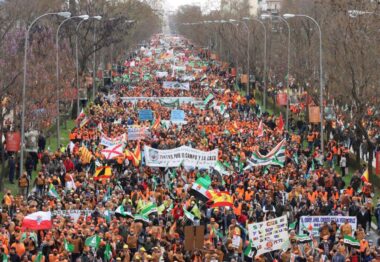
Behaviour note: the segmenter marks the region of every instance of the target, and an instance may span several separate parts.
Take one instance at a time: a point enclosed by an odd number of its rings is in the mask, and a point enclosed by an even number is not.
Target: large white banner
[[[252,242],[252,247],[255,247],[257,250],[257,256],[272,251],[281,249],[286,250],[290,244],[288,230],[288,224],[286,215],[281,217],[277,218],[258,223],[250,224],[248,226],[248,230],[249,238]]]
[[[168,76],[168,72],[164,71],[157,71],[156,73],[156,77],[159,78],[163,78]]]
[[[160,150],[145,146],[144,151],[145,161],[147,166],[156,167],[177,167],[182,164],[187,167],[195,167],[209,169],[210,167],[214,167],[218,159],[218,149],[210,151],[203,151],[199,150],[186,146],[182,146],[178,148],[166,150]]]
[[[151,137],[151,134],[148,128],[144,127],[128,127],[128,140],[141,140],[146,138]]]
[[[187,103],[191,103],[196,105],[201,104],[203,104],[203,100],[197,98],[191,97],[121,97],[121,100],[124,102],[129,102],[136,103],[139,101],[155,101],[159,102],[159,101],[167,103],[171,103],[178,100],[180,104]]]
[[[326,221],[329,225],[333,220],[337,223],[338,227],[338,232],[340,227],[347,219],[350,224],[354,233],[357,228],[357,218],[353,216],[303,216],[300,218],[299,229],[299,234],[304,234],[303,231],[313,232],[311,233],[316,236],[319,235],[319,230],[323,225]]]
[[[190,85],[189,82],[185,82],[183,83],[175,81],[164,81],[163,84],[163,88],[170,89],[188,90],[190,89]]]
[[[114,138],[110,138],[108,137],[103,133],[102,132],[101,140],[100,144],[105,146],[108,147],[113,146],[124,143],[126,140],[126,136],[127,135],[123,134],[119,136]]]

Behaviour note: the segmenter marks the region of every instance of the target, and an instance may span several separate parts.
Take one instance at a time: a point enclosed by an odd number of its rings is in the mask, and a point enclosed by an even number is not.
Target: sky
[[[218,0],[164,0],[164,7],[166,10],[175,11],[179,6],[184,5],[197,5],[201,6],[203,11],[207,11],[207,9],[210,9],[210,5],[212,9],[216,9],[218,6]]]

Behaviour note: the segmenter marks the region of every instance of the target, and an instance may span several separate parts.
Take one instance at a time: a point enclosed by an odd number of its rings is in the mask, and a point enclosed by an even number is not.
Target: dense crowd
[[[259,261],[377,261],[379,252],[377,245],[368,239],[372,217],[380,218],[380,208],[372,200],[373,195],[371,183],[362,179],[363,170],[357,170],[347,184],[344,180],[351,146],[334,138],[327,143],[325,156],[321,155],[318,128],[301,120],[293,121],[289,132],[285,131],[282,117],[263,112],[252,94],[243,95],[235,89],[235,78],[223,62],[208,59],[204,52],[195,48],[186,40],[179,37],[158,35],[152,38],[150,45],[140,49],[124,64],[125,70],[120,74],[114,74],[114,84],[104,93],[98,93],[96,97],[83,111],[77,120],[77,127],[70,133],[70,143],[52,151],[47,150],[44,138],[40,136],[38,153],[28,155],[25,165],[26,172],[17,180],[19,192],[6,192],[2,203],[0,239],[0,253],[10,261]],[[208,152],[218,149],[217,165],[208,167],[181,163],[176,166],[147,166],[145,146],[161,150],[169,150],[185,146]],[[288,222],[284,230],[289,232],[289,239],[284,247],[255,255],[255,242],[250,239],[250,225],[286,216]],[[52,227],[48,230],[31,230],[22,226],[25,216],[38,211],[52,211]],[[301,218],[307,216],[355,217],[357,227],[347,222],[340,224],[333,220],[322,224],[317,230],[302,226]],[[279,143],[285,147],[283,161],[276,159],[269,165],[252,165],[252,159],[258,155],[268,156]],[[104,153],[104,138],[122,140],[123,153],[112,157]],[[131,127],[148,129],[150,134],[135,141],[125,137]],[[203,226],[201,238],[195,237],[195,245],[189,245],[190,237],[186,226]],[[191,82],[189,88],[162,88],[165,81]],[[170,121],[173,109],[185,111],[184,121]],[[141,120],[140,110],[151,110],[154,114],[153,120]],[[13,156],[9,159],[12,176],[18,171]],[[189,101],[172,103],[173,98],[192,97]],[[196,186],[202,183],[208,194],[202,196]],[[346,243],[347,235],[358,241],[358,246]],[[218,203],[221,195],[226,202]],[[158,98],[171,98],[164,102]],[[161,76],[156,72],[168,72]],[[39,174],[32,176],[34,169]]]

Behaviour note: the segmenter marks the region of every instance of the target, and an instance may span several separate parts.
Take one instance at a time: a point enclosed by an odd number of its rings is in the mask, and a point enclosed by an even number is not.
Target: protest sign
[[[150,121],[153,120],[153,114],[152,110],[140,110],[139,113],[139,120],[143,121],[148,120]]]
[[[113,146],[124,143],[126,139],[125,138],[125,134],[119,136],[114,138],[110,138],[108,137],[103,133],[102,132],[101,140],[100,144],[103,145],[107,147]]]
[[[188,90],[190,89],[190,85],[189,82],[179,83],[181,82],[171,81],[164,81],[163,84],[163,88],[168,89],[175,89],[184,90]]]
[[[312,232],[313,235],[319,235],[319,230],[323,225],[326,221],[329,225],[334,220],[337,224],[338,228],[338,232],[341,225],[345,223],[346,220],[348,220],[352,228],[352,230],[354,233],[357,227],[357,218],[352,216],[302,216],[300,219],[299,230],[299,234],[303,234],[304,231]]]
[[[157,71],[156,73],[156,77],[159,78],[163,78],[168,76],[168,72],[164,71]]]
[[[257,256],[262,254],[281,249],[286,250],[290,244],[289,240],[287,216],[281,216],[281,217],[273,219],[258,223],[250,224],[248,226],[248,230],[249,238],[252,242],[252,246],[257,249]]]
[[[171,103],[178,100],[180,104],[186,103],[190,103],[196,105],[204,104],[203,103],[203,101],[199,99],[192,97],[121,97],[121,100],[124,102],[130,102],[134,104],[138,102],[139,101],[158,101],[162,103],[163,102],[167,103]]]
[[[218,149],[210,151],[203,151],[199,150],[186,146],[180,146],[182,147],[166,150],[160,150],[145,146],[144,149],[145,160],[147,166],[156,167],[177,167],[182,164],[187,167],[195,167],[208,169],[211,167],[215,166],[218,158]]]
[[[174,122],[177,121],[184,121],[185,119],[185,112],[182,110],[172,110],[171,112],[171,116],[170,120]]]
[[[128,140],[141,140],[146,138],[151,137],[151,134],[148,128],[144,127],[136,127],[138,128],[133,127],[129,127],[128,130]]]
[[[176,101],[169,102],[165,102],[165,100],[160,100],[161,107],[162,106],[172,108],[178,107],[179,105],[179,99],[174,100]]]

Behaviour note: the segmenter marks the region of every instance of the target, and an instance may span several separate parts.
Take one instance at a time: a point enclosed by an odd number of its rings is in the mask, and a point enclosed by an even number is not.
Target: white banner
[[[100,144],[105,146],[108,147],[113,146],[124,143],[126,140],[126,135],[124,134],[114,138],[110,138],[108,137],[103,133],[102,132],[101,140]]]
[[[124,102],[129,102],[136,103],[139,101],[154,101],[158,102],[161,101],[167,103],[171,103],[174,101],[178,100],[180,104],[186,103],[190,103],[195,105],[199,105],[203,104],[203,100],[192,97],[121,97],[121,100]]]
[[[163,88],[168,89],[173,89],[184,90],[188,90],[190,89],[190,85],[189,82],[179,83],[181,82],[173,81],[164,81],[163,84]]]
[[[257,256],[269,252],[280,249],[285,250],[289,247],[290,243],[289,238],[287,216],[283,216],[278,218],[277,218],[258,223],[250,224],[248,226],[248,230],[249,238],[252,242],[252,247],[257,248]]]
[[[156,73],[156,77],[161,78],[167,77],[168,76],[168,72],[164,71],[157,71]]]
[[[345,223],[346,219],[350,223],[353,232],[355,232],[357,228],[357,218],[353,216],[302,216],[300,219],[299,230],[299,234],[304,234],[303,231],[308,231],[308,232],[312,231],[313,236],[319,236],[319,230],[323,225],[326,221],[329,225],[333,220],[337,223],[338,227],[338,232],[339,234],[339,229],[341,225]]]
[[[218,149],[213,150],[208,152],[199,150],[186,146],[182,146],[178,148],[166,150],[160,150],[145,146],[144,151],[145,161],[147,166],[156,167],[177,167],[181,165],[181,164],[187,167],[195,167],[208,169],[211,167],[215,166],[218,159]]]
[[[132,127],[128,127],[128,136],[127,140],[141,140],[146,138],[151,137],[151,134],[148,128],[144,127],[138,127],[136,128]]]

